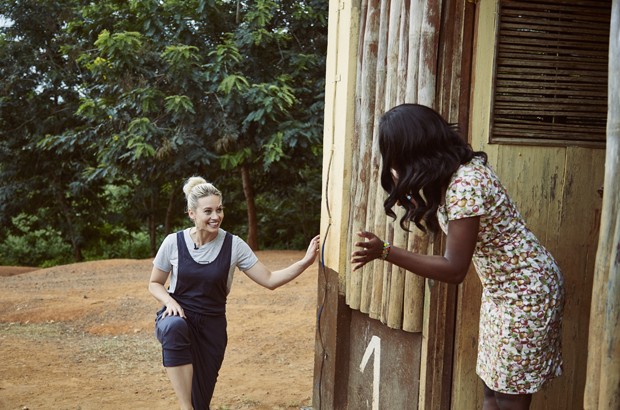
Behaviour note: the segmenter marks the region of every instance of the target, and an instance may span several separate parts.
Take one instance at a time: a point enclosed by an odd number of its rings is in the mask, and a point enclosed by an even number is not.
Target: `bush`
[[[22,214],[12,219],[12,223],[19,233],[17,234],[8,234],[5,239],[0,245],[0,264],[12,266],[26,266],[47,267],[72,262],[72,254],[71,247],[63,241],[60,232],[50,229],[35,228],[38,222],[38,217],[30,215]]]
[[[93,248],[84,251],[84,255],[87,260],[114,259],[124,258],[133,259],[144,259],[150,257],[150,244],[148,234],[144,232],[126,232],[113,243],[100,239]]]

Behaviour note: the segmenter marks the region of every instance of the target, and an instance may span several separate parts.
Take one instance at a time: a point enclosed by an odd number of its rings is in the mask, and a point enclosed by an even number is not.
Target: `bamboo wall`
[[[319,299],[315,381],[316,385],[330,387],[315,389],[313,401],[318,408],[329,402],[328,408],[346,408],[346,400],[353,400],[367,388],[358,378],[358,370],[345,364],[356,362],[355,354],[366,339],[369,329],[380,329],[372,323],[387,324],[383,342],[386,347],[405,341],[420,355],[412,362],[404,362],[396,356],[397,350],[389,348],[383,351],[383,361],[402,364],[399,368],[382,373],[381,401],[402,396],[400,389],[390,390],[390,377],[403,377],[402,371],[407,369],[407,376],[402,380],[413,388],[420,409],[448,408],[450,396],[456,286],[425,280],[405,271],[383,271],[389,264],[381,263],[353,273],[350,264],[350,255],[357,231],[365,229],[383,233],[382,238],[421,253],[435,252],[440,249],[418,232],[403,232],[398,224],[385,216],[379,177],[380,158],[376,138],[376,127],[381,114],[394,105],[405,102],[419,102],[434,107],[451,122],[466,124],[474,4],[457,0],[404,0],[384,2],[364,0],[350,2],[333,0],[330,4],[328,53],[327,57],[321,231],[322,239],[322,274],[319,279]],[[366,317],[363,328],[350,317]]]
[[[361,6],[355,106],[355,130],[352,140],[350,229],[347,253],[351,253],[353,243],[358,240],[357,231],[369,230],[397,246],[421,253],[432,253],[432,246],[427,236],[415,229],[408,232],[400,228],[398,209],[396,222],[386,216],[383,207],[385,194],[380,184],[380,156],[378,142],[378,121],[381,115],[393,106],[406,102],[416,102],[431,106],[435,103],[440,17],[440,2],[430,2],[419,0],[396,0],[390,1],[364,0]],[[372,318],[377,319],[391,328],[414,332],[422,332],[424,300],[424,279],[400,268],[377,260],[354,273],[348,263],[345,268],[345,291],[347,304],[353,309],[366,313]]]

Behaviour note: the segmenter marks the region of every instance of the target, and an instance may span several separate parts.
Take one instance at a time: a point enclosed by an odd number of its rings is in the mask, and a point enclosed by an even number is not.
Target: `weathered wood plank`
[[[435,107],[436,84],[439,37],[441,17],[441,1],[434,2],[428,1],[424,3],[420,37],[419,78],[417,100],[418,103],[432,107]]]
[[[455,343],[452,386],[452,400],[451,409],[481,409],[483,401],[483,385],[476,373],[476,364],[478,341],[479,317],[479,303],[482,293],[482,286],[475,269],[471,267],[464,281],[459,287],[457,298],[456,315],[456,331],[454,335]]]
[[[551,147],[547,148],[502,145],[498,147],[497,156],[490,155],[489,162],[493,165],[530,228],[557,259],[565,276],[567,304],[564,311],[563,345],[565,372],[562,378],[546,387],[545,394],[536,395],[532,406],[533,410],[556,406],[560,408],[572,408],[573,404],[581,402],[585,380],[583,370],[586,366],[586,359],[581,352],[587,343],[588,309],[590,305],[590,295],[583,291],[592,288],[592,276],[584,272],[593,272],[593,255],[600,212],[600,203],[596,190],[602,182],[602,150],[596,149]],[[567,392],[566,384],[574,386]]]
[[[609,80],[609,109],[607,128],[607,146],[600,236],[596,259],[596,266],[593,289],[593,300],[590,318],[588,354],[587,380],[583,407],[587,410],[620,408],[620,180],[618,176],[620,172],[620,1],[613,0],[610,31]]]
[[[386,89],[377,85],[380,84],[385,85],[387,78],[387,68],[386,63],[388,52],[387,44],[388,40],[390,2],[381,2],[379,21],[379,36],[377,54],[376,83],[372,86],[376,88],[374,109],[372,113],[373,123],[372,137],[369,143],[371,154],[370,161],[364,164],[369,170],[370,176],[367,201],[367,211],[364,231],[369,229],[379,236],[384,236],[384,223],[377,230],[376,221],[381,209],[378,203],[377,195],[381,195],[382,188],[378,185],[378,176],[380,168],[380,156],[377,135],[377,118],[383,110]],[[362,268],[362,295],[359,310],[368,314],[372,294],[373,272],[377,269],[383,271],[383,265],[378,266],[374,263],[369,263]]]
[[[402,1],[391,1],[388,47],[388,78],[386,82],[386,92],[382,114],[398,103],[399,73],[401,57],[398,53],[401,49],[399,35],[401,31],[403,16],[407,11]],[[389,295],[386,300],[388,305],[387,326],[393,328],[402,329],[404,282],[404,270],[393,265],[387,275],[391,275]],[[377,215],[376,227],[388,225],[386,240],[402,247],[406,240],[406,235],[399,226],[388,221],[384,211],[383,204],[386,194],[382,192],[377,197],[377,209],[381,211],[381,216]],[[378,175],[377,184],[380,185],[380,175]],[[381,260],[377,264],[386,265]]]
[[[424,295],[424,305],[423,334],[428,342],[423,344],[422,352],[420,398],[418,408],[429,410],[442,407],[449,392],[449,388],[441,388],[449,382],[444,380],[445,376],[451,377],[451,370],[443,366],[451,366],[451,355],[446,357],[446,351],[451,351],[453,341],[451,337],[447,337],[446,331],[452,334],[454,315],[450,314],[454,301],[449,294],[451,290],[446,284],[433,284],[427,280],[426,291]],[[442,12],[444,6],[449,9],[455,4],[450,1],[426,1],[423,6],[420,41],[419,74],[417,97],[415,102],[436,108],[440,99],[437,98],[438,81],[437,81]],[[441,252],[441,248],[433,248],[433,253]]]
[[[403,329],[412,332],[421,332],[423,329],[424,311],[425,279],[407,271],[405,279],[404,310],[403,317]],[[413,252],[424,254],[432,254],[431,242],[429,236],[424,234],[416,228],[412,228],[412,232],[408,236],[407,249]]]
[[[361,67],[362,72],[361,76],[362,82],[360,100],[360,121],[358,139],[358,150],[355,160],[359,165],[357,174],[351,176],[357,180],[351,185],[357,187],[352,201],[352,216],[351,231],[354,236],[356,232],[364,229],[366,225],[366,212],[368,197],[368,190],[371,183],[371,174],[368,166],[371,156],[371,144],[374,127],[374,114],[377,67],[378,33],[380,10],[380,0],[369,0],[367,10],[363,44],[364,63]],[[347,265],[346,278],[346,303],[354,309],[359,309],[361,296],[362,272],[352,272],[349,264]]]
[[[398,35],[399,39],[398,56],[398,87],[396,101],[400,103],[405,101],[407,93],[408,73],[409,45],[409,38],[410,12],[411,0],[403,0],[401,8],[401,15],[399,31]]]
[[[418,51],[420,47],[422,22],[422,13],[424,0],[411,0],[411,4],[409,16],[409,29],[408,36],[409,50],[407,64],[407,85],[406,89],[405,102],[417,102],[418,98],[419,80],[419,61],[420,55]]]

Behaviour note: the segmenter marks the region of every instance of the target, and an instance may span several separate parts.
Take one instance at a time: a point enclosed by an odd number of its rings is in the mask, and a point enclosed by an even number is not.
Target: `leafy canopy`
[[[15,223],[17,215],[46,215],[44,225],[71,247],[74,259],[83,258],[82,250],[101,249],[101,244],[135,236],[134,232],[148,232],[151,254],[164,234],[187,223],[181,187],[184,178],[199,174],[219,185],[228,198],[226,228],[242,236],[248,229],[240,170],[249,171],[260,223],[268,228],[260,241],[266,246],[302,246],[318,227],[318,217],[327,5],[324,1],[281,2],[266,0],[232,2],[223,0],[104,0],[91,3],[77,0],[7,0],[0,2],[0,13],[9,23],[0,28],[0,74],[3,80],[0,108],[0,221],[10,228],[0,235],[0,242],[10,235],[26,235]],[[124,192],[121,203],[108,193],[117,188]],[[109,230],[110,220],[123,229]],[[315,212],[308,212],[308,204],[313,204]],[[292,214],[282,218],[283,209]]]

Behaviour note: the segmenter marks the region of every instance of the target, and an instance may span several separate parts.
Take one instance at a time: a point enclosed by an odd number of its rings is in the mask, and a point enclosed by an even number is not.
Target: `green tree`
[[[210,133],[204,118],[208,113],[204,106],[204,74],[201,67],[205,48],[212,37],[221,36],[220,25],[227,21],[226,12],[203,1],[136,1],[132,2],[100,2],[91,4],[81,10],[81,17],[70,24],[67,30],[83,41],[73,47],[80,50],[78,60],[90,74],[78,112],[90,125],[80,136],[99,144],[98,166],[89,173],[92,179],[102,175],[118,184],[127,184],[135,194],[133,201],[139,211],[138,215],[147,225],[153,254],[156,250],[160,221],[164,221],[163,233],[169,233],[179,216],[172,211],[181,207],[181,198],[173,188],[180,185],[182,179],[209,166],[215,157],[207,140]],[[97,33],[96,39],[89,39],[90,33]]]
[[[324,1],[279,2],[262,0],[252,2],[217,0],[105,0],[94,2],[75,0],[4,0],[0,2],[0,13],[9,23],[0,28],[0,74],[3,80],[0,102],[0,220],[4,227],[25,219],[36,233],[42,226],[59,233],[72,246],[74,260],[82,260],[84,247],[92,250],[100,246],[102,236],[111,241],[148,227],[151,252],[156,251],[158,238],[187,222],[180,185],[184,177],[201,174],[226,189],[228,226],[237,232],[247,232],[249,243],[258,250],[257,223],[262,222],[266,233],[261,244],[300,246],[299,236],[311,237],[318,226],[324,63],[327,5]],[[48,218],[14,218],[23,214]],[[122,193],[123,200],[110,196],[110,192]],[[16,227],[11,231],[18,236],[22,231]]]
[[[297,2],[291,5],[262,0],[250,4],[225,2],[194,2],[193,7],[186,7],[188,2],[171,2],[164,4],[153,1],[114,4],[114,12],[123,18],[110,24],[107,19],[110,9],[102,3],[90,6],[83,18],[71,27],[72,32],[99,33],[93,50],[85,45],[80,60],[94,77],[79,112],[92,122],[92,138],[107,135],[99,172],[113,172],[117,175],[139,177],[143,192],[150,192],[150,204],[158,204],[165,181],[173,181],[201,170],[209,177],[216,180],[219,168],[238,171],[247,208],[248,243],[255,249],[259,248],[254,180],[259,180],[258,188],[269,190],[269,181],[276,164],[288,162],[294,166],[284,186],[290,187],[292,183],[307,184],[306,164],[316,165],[320,150],[323,98],[324,51],[326,44],[326,5],[322,2]],[[156,235],[156,221],[161,219],[154,208],[145,207],[153,242]],[[213,163],[214,153],[219,154],[219,163]],[[313,175],[315,184],[320,184],[320,176]]]
[[[255,193],[267,190],[289,200],[288,206],[300,213],[314,199],[309,189],[304,198],[296,198],[290,187],[307,186],[309,180],[320,185],[320,175],[306,172],[308,167],[315,167],[319,161],[323,113],[327,3],[318,1],[279,2],[271,0],[258,0],[250,3],[240,2],[236,28],[224,36],[219,44],[209,54],[208,70],[211,94],[218,96],[219,110],[216,145],[224,169],[236,169],[240,174],[247,206],[248,224],[248,242],[253,249],[259,249],[258,222]]]
[[[44,220],[38,220],[38,227],[56,229],[72,247],[74,260],[82,260],[82,249],[88,242],[94,227],[101,220],[100,205],[97,194],[102,181],[85,179],[82,174],[84,167],[95,162],[91,152],[73,135],[84,124],[75,114],[79,101],[80,68],[60,51],[68,39],[62,27],[74,17],[74,1],[30,0],[0,1],[0,13],[5,19],[5,24],[0,30],[0,75],[3,79],[0,106],[0,221],[8,233],[13,229],[12,218],[22,213],[37,215],[41,209],[49,209]]]

